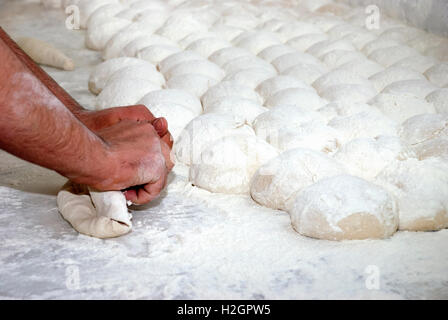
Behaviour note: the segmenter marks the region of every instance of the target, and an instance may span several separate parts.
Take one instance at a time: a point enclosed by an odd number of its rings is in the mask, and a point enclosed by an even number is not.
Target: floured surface
[[[293,231],[288,214],[261,207],[245,196],[213,194],[190,186],[186,181],[187,171],[181,166],[176,167],[167,193],[154,203],[133,211],[134,229],[128,236],[105,241],[78,235],[57,212],[55,194],[65,181],[60,176],[0,153],[0,244],[0,298],[162,298],[237,298],[275,299],[303,298],[448,298],[448,253],[445,247],[448,240],[448,230],[426,233],[400,232],[388,240],[374,241],[331,242],[306,238]],[[21,1],[2,1],[0,5],[0,23],[13,36],[25,34],[48,41],[53,41],[75,59],[78,69],[73,73],[46,68],[82,105],[92,106],[94,100],[86,87],[91,68],[100,61],[99,54],[84,49],[84,32],[69,32],[63,26],[63,17],[60,11],[46,11],[36,4],[25,8]],[[365,285],[372,270],[372,266],[379,267],[380,290],[369,290]]]

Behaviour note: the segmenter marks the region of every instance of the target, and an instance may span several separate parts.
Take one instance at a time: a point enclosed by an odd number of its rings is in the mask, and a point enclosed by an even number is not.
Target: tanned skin
[[[0,148],[25,160],[56,171],[76,183],[83,184],[102,190],[125,190],[126,198],[136,204],[146,203],[156,198],[165,187],[167,176],[173,166],[169,156],[172,144],[167,121],[163,118],[155,118],[145,106],[118,107],[94,112],[85,110],[19,48],[0,27]]]

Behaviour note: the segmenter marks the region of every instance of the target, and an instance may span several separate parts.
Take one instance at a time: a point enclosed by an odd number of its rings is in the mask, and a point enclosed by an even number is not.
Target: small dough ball
[[[290,39],[303,35],[313,33],[320,33],[321,31],[318,27],[311,23],[296,20],[290,23],[288,23],[284,25],[277,30],[276,31],[279,35],[285,42],[289,40]]]
[[[425,76],[427,77],[429,81],[436,85],[440,87],[448,87],[448,63],[440,63],[430,68],[425,72]]]
[[[240,48],[234,47],[228,47],[221,49],[214,52],[209,58],[210,61],[222,67],[231,61],[232,61],[239,58],[252,56],[252,54],[248,51]]]
[[[391,84],[386,87],[382,91],[382,93],[394,94],[395,95],[411,94],[423,99],[429,94],[438,88],[426,80],[401,80],[403,81],[398,81]]]
[[[306,52],[312,55],[317,58],[321,58],[326,54],[334,50],[340,50],[355,51],[357,50],[349,41],[345,40],[326,40],[317,43],[309,48]]]
[[[329,240],[347,240],[380,239],[388,238],[396,232],[398,223],[397,206],[392,196],[383,188],[360,178],[348,175],[340,175],[321,180],[305,189],[296,197],[293,207],[290,212],[292,225],[297,232],[308,237]]]
[[[251,52],[256,55],[257,54],[269,46],[276,45],[280,44],[280,40],[276,34],[270,32],[262,31],[258,31],[254,32],[245,32],[241,34],[232,41],[236,46],[247,50]]]
[[[219,38],[202,38],[204,39],[199,39],[193,42],[186,47],[186,50],[190,50],[198,53],[202,56],[206,58],[207,58],[211,55],[217,51],[221,49],[230,47],[231,45],[230,43],[226,41]]]
[[[198,160],[190,168],[190,181],[195,185],[212,192],[235,194],[245,193],[249,192],[251,178],[258,168],[266,162],[277,156],[278,152],[271,146],[254,135],[242,134],[237,134],[221,138],[215,141],[202,151]]]
[[[278,92],[285,89],[296,88],[300,88],[309,90],[314,91],[314,88],[295,78],[291,76],[285,76],[279,75],[264,81],[257,86],[256,90],[264,100],[266,100],[273,95]]]
[[[317,43],[323,41],[328,40],[328,35],[324,33],[312,33],[310,34],[306,34],[292,38],[285,43],[285,45],[289,46],[301,52],[304,52]]]
[[[321,59],[325,65],[329,67],[330,68],[337,68],[347,63],[351,63],[360,60],[364,60],[366,59],[364,55],[358,51],[346,50],[334,50],[327,53],[321,57]]]
[[[175,53],[169,56],[163,60],[158,64],[158,68],[160,72],[164,74],[174,67],[181,63],[191,61],[204,60],[204,58],[197,53],[192,51],[180,51],[182,52]]]
[[[241,56],[243,57],[236,58],[228,62],[222,67],[226,72],[228,74],[234,73],[242,70],[256,68],[260,68],[265,69],[269,72],[275,74],[276,72],[275,68],[264,60],[259,58],[255,56]]]
[[[338,85],[362,85],[367,87],[371,85],[369,81],[365,78],[361,76],[354,72],[347,71],[343,69],[338,69],[330,72],[322,76],[313,83],[313,87],[317,90],[317,92],[321,93],[333,86]]]
[[[393,161],[397,160],[407,153],[405,148],[398,137],[390,136],[380,136],[373,138],[362,138],[351,140],[340,148],[337,153],[334,154],[334,158],[345,165],[349,173],[352,175],[360,177],[369,181],[373,180],[385,167]]]
[[[96,102],[96,106],[97,110],[100,110],[116,106],[127,106],[134,105],[144,96],[151,91],[160,90],[160,86],[155,84],[151,81],[147,80],[131,78],[123,78],[119,79],[116,79],[107,83],[105,87],[97,97]]]
[[[233,116],[215,113],[209,113],[201,115],[190,121],[180,135],[173,148],[177,159],[184,164],[190,165],[198,161],[201,153],[209,144],[218,139],[225,136],[235,134],[239,132],[248,133],[253,133],[253,130],[248,126],[238,121]]]
[[[155,65],[156,65],[169,56],[175,53],[177,53],[181,51],[180,47],[169,45],[151,45],[137,52],[136,57],[143,60],[147,61]]]
[[[192,74],[198,74],[203,75],[216,80],[219,81],[225,76],[225,73],[220,67],[213,63],[203,59],[204,60],[194,60],[190,61],[182,62],[176,65],[164,73],[165,78],[169,80],[174,77],[183,75]]]
[[[448,169],[447,162],[439,159],[428,159],[421,161],[414,159],[408,159],[404,161],[396,161],[384,169],[377,177],[377,183],[383,186],[391,192],[397,200],[399,211],[399,229],[411,231],[433,231],[442,229],[448,227]]]
[[[448,113],[448,88],[444,88],[442,89],[436,90],[431,93],[426,97],[426,101],[433,104],[437,113]]]
[[[173,89],[162,89],[164,90],[153,91],[144,96],[139,102],[146,105],[171,104],[169,103],[181,105],[190,110],[196,115],[202,114],[203,109],[200,100],[195,96],[186,91]]]
[[[367,59],[362,59],[358,60],[352,61],[342,65],[336,69],[334,70],[345,70],[346,72],[353,73],[357,73],[358,75],[367,79],[375,74],[380,73],[378,72],[384,71],[384,67],[383,67],[377,63]]]
[[[380,92],[387,86],[391,84],[399,81],[408,80],[425,80],[425,77],[420,73],[409,69],[398,67],[390,67],[385,70],[373,75],[369,78],[373,83],[378,92]]]
[[[194,32],[206,32],[206,26],[195,18],[194,13],[187,13],[184,11],[176,11],[165,21],[164,25],[157,30],[157,33],[174,41],[178,41],[190,34]]]
[[[422,114],[410,118],[404,122],[402,124],[398,132],[401,139],[403,139],[407,144],[413,145],[421,143],[425,141],[433,139],[444,136],[448,139],[448,114]]]
[[[350,84],[341,84],[339,85],[334,85],[325,89],[321,93],[322,98],[334,102],[345,102],[353,104],[358,103],[365,103],[375,97],[377,93],[374,88],[370,85]]]
[[[338,116],[351,116],[358,113],[366,111],[372,111],[373,107],[365,103],[351,103],[339,101],[330,103],[319,109],[317,111],[323,118],[327,120],[327,122]]]
[[[122,50],[121,55],[131,57],[136,57],[139,51],[149,46],[154,45],[165,45],[176,46],[176,43],[164,37],[154,34],[148,34],[136,38],[128,43]]]
[[[230,73],[223,79],[226,81],[233,81],[249,87],[254,89],[262,82],[276,75],[276,72],[262,67],[254,67],[256,68],[244,69]]]
[[[162,74],[157,71],[153,65],[149,64],[143,65],[136,65],[122,68],[112,74],[107,82],[117,81],[120,79],[130,78],[134,79],[138,79],[147,80],[152,82],[157,85],[162,86],[165,84],[165,79]]]
[[[272,65],[276,68],[279,73],[282,73],[295,66],[299,64],[312,64],[319,65],[322,63],[313,56],[306,53],[295,52],[293,53],[289,53],[281,56],[277,58],[272,61]]]
[[[314,64],[298,64],[293,67],[283,72],[282,75],[286,75],[295,77],[295,78],[304,82],[310,85],[328,71],[326,67],[321,64],[320,65]]]
[[[338,130],[341,134],[342,143],[345,143],[356,138],[372,138],[382,135],[397,136],[397,126],[395,122],[389,119],[380,112],[374,109],[370,109],[372,110],[360,112],[350,116],[343,116],[337,117],[331,120],[328,125]]]
[[[389,67],[401,60],[415,55],[419,55],[419,53],[414,49],[407,46],[399,45],[397,46],[374,50],[368,57],[370,59],[377,62],[385,67]]]
[[[259,52],[257,56],[265,60],[270,63],[277,58],[286,54],[292,53],[296,51],[292,48],[286,45],[281,44],[277,44],[277,45],[270,46]]]
[[[218,102],[223,99],[230,97],[236,97],[246,99],[253,101],[258,104],[262,103],[262,98],[251,88],[233,81],[224,81],[212,87],[202,96],[201,100],[205,110],[213,104]]]
[[[404,94],[398,95],[386,93],[381,93],[368,103],[375,107],[388,117],[400,124],[406,120],[416,115],[426,113],[435,113],[434,106],[423,99],[411,94]]]
[[[282,153],[277,157],[260,167],[253,177],[251,185],[251,195],[254,200],[260,204],[270,208],[288,211],[290,210],[296,196],[306,188],[321,179],[345,173],[345,168],[339,163],[330,157],[318,152],[307,149],[296,148]]]
[[[327,102],[321,98],[314,92],[310,90],[298,88],[292,88],[290,89],[286,89],[279,91],[268,99],[264,106],[271,107],[283,105],[294,105],[303,108],[307,110],[316,110],[327,104]]]
[[[234,39],[243,32],[245,31],[243,28],[235,27],[222,24],[219,23],[214,25],[210,29],[210,31],[220,35],[222,38],[228,41],[232,41]]]
[[[149,63],[143,60],[135,58],[127,57],[121,57],[119,58],[115,58],[104,62],[96,66],[93,70],[90,76],[89,81],[89,90],[95,94],[99,94],[102,90],[106,84],[112,74],[121,69],[135,65],[142,66],[150,65]]]
[[[86,33],[85,43],[87,48],[98,51],[103,50],[107,43],[113,36],[126,27],[132,23],[128,20],[114,17],[110,17],[103,20],[104,19],[93,21],[95,22],[89,23],[88,29]]]
[[[218,113],[231,115],[236,118],[238,122],[242,122],[251,125],[257,116],[269,110],[268,109],[257,103],[252,100],[236,97],[231,96],[219,100],[209,105],[205,108],[204,113]]]
[[[193,74],[185,74],[173,77],[166,82],[166,87],[172,89],[177,89],[186,91],[196,96],[196,97],[200,97],[211,87],[217,84],[218,80],[204,75],[198,74]]]
[[[432,67],[436,64],[436,60],[432,58],[425,56],[419,55],[415,55],[401,60],[392,65],[391,67],[397,67],[401,68],[408,69],[421,73],[425,73],[428,69]]]
[[[377,38],[365,44],[361,51],[367,56],[369,56],[375,51],[380,49],[384,49],[399,46],[397,45],[401,45],[396,41],[388,39],[381,38]]]

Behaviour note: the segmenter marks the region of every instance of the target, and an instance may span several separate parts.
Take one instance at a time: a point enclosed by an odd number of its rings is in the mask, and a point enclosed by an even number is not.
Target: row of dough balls
[[[235,121],[235,117],[228,117],[223,114],[219,114],[211,114],[202,116],[197,118],[189,124],[185,132],[187,132],[192,128],[198,127],[194,131],[201,131],[201,128],[207,128],[203,135],[199,135],[196,137],[205,136],[209,136],[216,139],[216,135],[210,134],[209,130],[213,131],[216,128],[220,128],[227,123],[231,123],[230,128],[230,132],[237,131],[242,134],[236,135],[231,134],[227,137],[225,136],[211,143],[209,148],[203,151],[201,147],[201,143],[198,142],[199,138],[195,138],[191,139],[191,134],[181,136],[177,144],[181,146],[175,149],[180,158],[184,155],[197,155],[201,158],[197,161],[183,160],[191,165],[190,175],[193,182],[198,185],[215,192],[225,192],[232,193],[247,192],[249,187],[251,178],[257,168],[269,159],[278,156],[278,150],[277,150],[255,135],[252,128],[240,121]],[[342,238],[384,237],[391,234],[395,224],[395,229],[398,222],[397,211],[394,207],[389,204],[394,201],[387,197],[381,199],[387,199],[387,207],[393,208],[388,211],[377,211],[371,209],[376,219],[380,218],[380,227],[374,228],[376,233],[369,232],[365,233],[362,228],[350,229],[350,225],[358,225],[364,221],[368,221],[373,218],[368,214],[364,220],[359,220],[362,216],[350,219],[345,219],[343,223],[344,227],[341,234],[340,227],[338,231],[331,235],[327,232],[323,235],[319,235],[313,234],[298,227],[297,219],[292,219],[294,225],[300,233],[312,236],[337,239]],[[260,103],[265,96],[263,94],[264,91],[270,92],[270,85],[266,84],[257,89],[258,96],[254,95],[254,91],[249,87],[245,87],[238,83],[227,81],[223,87],[222,83],[208,93],[202,96],[202,104],[205,106],[213,103],[207,101],[219,100],[217,101],[226,108],[230,109],[235,105],[235,101],[246,100],[252,103]],[[297,118],[305,124],[308,124],[308,128],[314,128],[310,121],[318,121],[319,117],[311,115],[309,121],[303,120],[305,114],[315,110],[305,110],[299,111],[298,107],[284,106],[280,105],[277,109],[274,104],[271,111],[278,110],[286,115],[291,114],[291,111],[297,111]],[[340,128],[346,128],[345,124],[349,124],[353,122],[357,123],[359,130],[364,130],[362,119],[369,119],[373,130],[375,121],[373,121],[369,113],[360,112],[352,114],[356,116],[354,122],[352,119],[340,122]],[[190,108],[192,112],[200,113],[201,103],[197,104],[198,100],[194,100],[194,95],[189,95],[190,102],[184,104],[185,98],[178,99],[179,105],[186,109]],[[149,94],[148,102],[155,99],[163,99],[164,93],[167,101],[171,104],[175,94],[168,94],[167,90],[158,91]],[[326,114],[336,113],[342,109],[353,109],[353,112],[361,110],[356,106],[351,105],[347,107],[340,103],[332,106],[326,106]],[[367,182],[359,179],[346,178],[337,178],[342,179],[342,183],[346,183],[348,189],[351,184],[362,183],[359,181]],[[286,83],[294,79],[283,78],[279,77],[274,77],[275,79],[268,79],[276,85],[280,85],[277,83]],[[409,228],[419,229],[424,229],[421,225],[421,223],[410,227],[405,227],[404,222],[402,227],[400,223],[400,228],[404,229]],[[297,92],[301,94],[306,91],[312,91],[308,86],[302,91],[293,91],[297,98]],[[302,219],[300,225],[305,227],[307,224],[303,221],[316,221],[308,218]],[[186,97],[188,94],[184,91],[179,90],[175,93]],[[435,227],[430,225],[425,227],[428,230],[441,228],[440,225]],[[278,121],[279,125],[283,122],[283,125],[289,124],[290,119],[286,116],[287,121]],[[349,199],[355,200],[361,197],[359,194],[355,196],[350,195]],[[185,142],[184,136],[188,136],[194,143]],[[317,226],[316,222],[310,222],[308,226]],[[315,227],[314,230],[327,230],[324,228],[319,228]],[[222,155],[227,155],[230,159],[223,159]],[[366,146],[365,142],[358,144],[362,147]],[[220,134],[229,130],[218,130]],[[295,217],[291,209],[283,209],[289,210],[292,216]],[[183,150],[188,148],[198,150],[199,152],[192,150]],[[400,221],[406,221],[406,218],[400,217]],[[334,151],[331,147],[325,147],[330,151]],[[235,97],[233,92],[238,92],[238,95]],[[445,189],[439,188],[439,193],[444,194],[440,191]],[[354,137],[348,136],[348,141]],[[394,212],[396,214],[391,216],[390,212]],[[257,200],[255,195],[252,192],[252,196]],[[335,187],[334,191],[341,190]],[[352,208],[349,206],[344,206],[344,208]],[[227,92],[227,95],[219,92]],[[249,109],[247,107],[237,109]],[[429,150],[426,146],[423,150]],[[429,168],[426,172],[432,172]],[[221,150],[228,150],[228,152],[224,152]],[[375,224],[367,223],[369,226]],[[152,96],[159,96],[153,99]],[[307,133],[309,130],[302,130]],[[306,138],[301,140],[309,141]],[[301,158],[298,155],[293,157]],[[223,99],[229,97],[233,99]],[[353,153],[357,156],[357,151]],[[298,212],[303,212],[303,210],[298,210]],[[369,157],[366,162],[369,163]],[[441,222],[442,228],[444,222]],[[264,123],[261,119],[259,122]],[[200,123],[198,126],[193,125]],[[443,220],[443,213],[442,218],[439,222]],[[258,126],[254,126],[256,130]],[[364,172],[361,168],[360,172]],[[350,209],[346,212],[350,213]],[[423,218],[417,217],[419,220]],[[364,135],[361,132],[360,136]],[[414,165],[414,163],[410,162],[409,163]],[[413,209],[413,206],[408,207]],[[198,108],[191,108],[195,106]],[[264,204],[261,200],[259,202]],[[363,107],[369,108],[364,105]],[[130,58],[124,58],[133,60]],[[250,62],[248,58],[247,62]],[[347,110],[343,110],[345,113]],[[196,101],[196,103],[191,102]],[[200,120],[203,122],[198,122]],[[288,137],[288,135],[283,136]],[[426,211],[431,212],[431,210]]]

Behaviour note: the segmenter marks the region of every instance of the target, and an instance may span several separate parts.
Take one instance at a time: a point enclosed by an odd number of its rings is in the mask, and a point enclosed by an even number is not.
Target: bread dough
[[[397,207],[393,197],[383,188],[360,178],[348,175],[340,175],[321,180],[303,190],[296,198],[290,213],[292,225],[296,231],[303,235],[319,239],[332,240],[342,240],[381,239],[390,237],[397,229],[398,222]]]
[[[433,104],[434,107],[437,113],[448,113],[448,88],[444,88],[442,89],[436,90],[431,93],[426,97],[426,101],[432,104]]]
[[[115,34],[131,24],[129,20],[112,17],[108,17],[105,21],[101,20],[95,20],[89,23],[88,29],[86,33],[85,43],[87,48],[98,51],[102,50],[106,45],[107,43]]]
[[[363,54],[358,51],[346,50],[333,50],[321,56],[321,59],[325,65],[326,65],[330,68],[337,68],[347,63],[354,62],[360,60],[365,60],[365,56]]]
[[[283,105],[294,105],[303,108],[307,110],[316,110],[323,106],[327,103],[324,99],[320,98],[316,93],[310,90],[298,88],[293,88],[289,89],[285,89],[278,92],[272,96],[265,102],[265,106],[270,107],[278,106]]]
[[[257,169],[263,164],[278,155],[277,151],[263,140],[259,139],[253,134],[239,134],[227,136],[214,141],[203,150],[198,158],[198,161],[194,162],[190,168],[190,180],[194,185],[205,189],[212,192],[237,194],[249,192],[251,178]]]
[[[300,88],[309,90],[314,91],[314,88],[295,78],[291,76],[285,76],[279,75],[264,81],[257,86],[256,90],[265,101],[278,92],[285,89],[296,88]]]
[[[448,87],[448,63],[440,63],[430,68],[425,72],[425,76],[427,77],[429,81],[436,85],[440,87]]]
[[[142,50],[151,45],[164,45],[177,46],[176,43],[164,37],[155,34],[145,35],[138,37],[131,41],[122,48],[121,56],[136,57],[140,50]]]
[[[374,138],[359,138],[352,140],[345,144],[334,154],[334,158],[345,165],[348,171],[351,175],[358,176],[371,182],[384,168],[395,160],[401,159],[407,157],[410,153],[397,136],[379,136]]]
[[[252,100],[238,97],[231,96],[220,99],[209,105],[204,109],[204,113],[214,113],[227,114],[233,116],[238,122],[242,122],[251,125],[257,116],[269,110]]]
[[[120,78],[113,81],[108,81],[105,87],[97,97],[95,105],[98,111],[100,110],[116,106],[126,106],[135,105],[143,96],[152,91],[161,90],[160,86],[151,81],[135,78]]]
[[[322,76],[313,83],[313,87],[317,90],[317,92],[321,93],[336,85],[362,85],[366,87],[371,86],[370,82],[365,78],[353,72],[347,71],[343,69],[336,69]]]
[[[435,113],[434,106],[423,99],[416,96],[412,94],[402,94],[398,95],[386,93],[381,93],[374,98],[368,103],[380,110],[384,114],[398,123],[401,123],[410,118],[416,115],[426,113]]]
[[[173,77],[166,82],[166,87],[172,89],[177,89],[186,91],[196,96],[196,97],[200,97],[211,87],[217,84],[219,82],[214,78],[199,74],[195,74],[189,73],[191,74],[185,74]]]
[[[295,52],[293,53],[288,53],[277,58],[272,61],[272,65],[276,68],[279,73],[285,72],[287,70],[299,64],[314,64],[318,65],[322,63],[317,59],[311,55],[304,53]]]
[[[200,101],[197,97],[186,91],[174,89],[165,89],[161,90],[153,91],[143,97],[139,102],[146,105],[171,104],[177,104],[182,106],[188,109],[196,115],[200,115],[202,113],[203,109]]]
[[[263,50],[270,46],[280,44],[280,40],[276,34],[274,33],[263,31],[259,31],[257,32],[245,32],[241,34],[232,41],[236,46],[247,50],[251,52],[256,55]]]
[[[202,104],[205,110],[211,106],[211,105],[229,97],[236,97],[250,100],[256,103],[261,104],[263,101],[261,97],[251,88],[233,81],[224,81],[212,87],[201,97]]]
[[[304,52],[312,46],[319,42],[327,40],[329,38],[327,34],[318,32],[320,33],[311,33],[302,35],[292,38],[285,43],[285,45],[289,46],[301,52]]]
[[[25,37],[17,40],[17,43],[22,50],[32,58],[36,63],[45,65],[65,70],[70,71],[74,70],[75,66],[73,60],[68,57],[63,53],[50,44],[49,43],[33,38]]]
[[[252,198],[257,202],[269,208],[278,209],[288,211],[290,210],[296,196],[306,187],[324,178],[342,174],[345,172],[345,167],[330,157],[318,152],[312,150],[297,148],[282,153],[277,157],[260,167],[253,177],[250,190]]]
[[[222,67],[223,66],[229,62],[234,60],[238,58],[244,57],[251,56],[251,53],[248,51],[240,48],[234,47],[228,47],[215,51],[213,54],[209,56],[209,60],[214,63]]]
[[[399,229],[413,231],[428,231],[439,230],[448,227],[448,169],[446,161],[434,158],[420,161],[416,159],[408,159],[405,161],[395,161],[383,170],[377,177],[377,183],[382,185],[392,193],[397,200],[399,211]]]
[[[287,75],[295,77],[295,78],[304,82],[310,85],[327,71],[326,67],[321,64],[320,65],[316,64],[298,64],[293,67],[283,72],[282,75]]]
[[[157,71],[153,65],[149,64],[142,65],[136,65],[122,68],[118,70],[111,75],[107,81],[106,85],[110,82],[118,81],[121,79],[130,79],[128,78],[146,80],[150,81],[159,86],[163,86],[165,83],[165,79],[162,74]]]
[[[371,100],[377,93],[369,83],[369,85],[351,84],[341,84],[337,85],[334,85],[327,88],[321,92],[321,97],[329,101],[336,102],[345,102],[353,104],[358,103],[365,103]]]
[[[155,65],[156,65],[169,56],[182,50],[179,47],[170,45],[152,45],[140,50],[136,55],[136,57],[140,59],[145,60]]]
[[[425,80],[401,80],[403,81],[398,81],[391,84],[386,87],[381,91],[384,93],[396,95],[400,95],[411,94],[423,99],[432,92],[439,88]]]
[[[387,86],[391,84],[399,81],[408,80],[426,80],[423,75],[415,71],[409,69],[398,67],[390,67],[382,71],[373,75],[369,78],[373,83],[378,92],[380,92]]]
[[[277,58],[286,54],[295,52],[296,51],[292,48],[288,46],[281,44],[276,44],[278,45],[273,45],[266,48],[257,54],[258,57],[263,59],[270,63]]]
[[[338,101],[339,102],[332,102],[317,110],[321,116],[329,122],[331,120],[339,116],[351,116],[361,112],[370,111],[374,110],[373,107],[365,103],[354,103]]]
[[[192,51],[180,51],[182,52],[175,53],[169,56],[163,60],[158,64],[158,68],[160,72],[164,74],[177,65],[184,62],[198,60],[203,60],[203,57],[197,53]]]
[[[205,58],[207,58],[211,55],[217,51],[221,49],[230,47],[231,45],[230,43],[226,41],[219,38],[202,38],[204,39],[199,39],[193,42],[186,47],[186,50],[190,50],[198,53]]]
[[[167,72],[163,73],[166,79],[170,79],[177,76],[192,74],[198,74],[203,75],[216,80],[219,81],[225,76],[225,72],[221,68],[215,64],[204,59],[200,60],[192,60],[180,63],[171,68]]]
[[[238,133],[238,132],[249,133],[253,133],[252,129],[232,116],[216,113],[208,113],[194,118],[184,129],[175,143],[173,149],[178,161],[188,165],[195,163],[204,149],[212,142],[222,137]]]
[[[63,218],[69,222],[77,232],[90,236],[100,238],[111,238],[123,235],[131,231],[132,225],[129,214],[127,209],[125,196],[120,191],[103,192],[99,192],[92,190],[88,191],[87,187],[73,184],[69,182],[58,192],[57,199],[58,208]]]
[[[144,66],[151,65],[147,62],[143,60],[135,58],[125,57],[121,57],[105,61],[96,66],[91,73],[89,79],[89,89],[93,94],[98,94],[102,91],[112,74],[116,72],[121,69],[132,66]]]
[[[370,59],[377,62],[385,67],[389,67],[401,60],[419,54],[416,50],[407,46],[401,45],[396,45],[398,46],[389,47],[381,49],[378,49],[372,52],[368,57]]]

